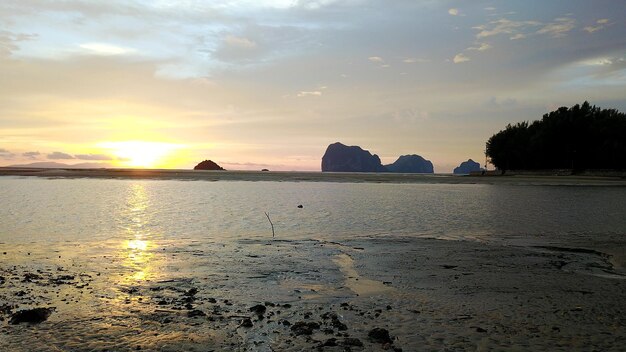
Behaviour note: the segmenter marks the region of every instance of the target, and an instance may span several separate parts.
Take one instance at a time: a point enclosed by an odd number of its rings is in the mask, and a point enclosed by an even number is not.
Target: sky
[[[321,157],[329,144],[337,142],[361,147],[379,155],[384,163],[393,163],[400,155],[418,154],[433,162],[436,172],[448,172],[469,158],[485,164],[485,141],[509,123],[540,119],[543,114],[560,107],[585,102],[626,112],[626,2],[609,0],[517,1],[352,0],[94,1],[4,0],[0,2],[0,166],[39,162],[82,163],[118,167],[189,168],[207,158],[230,170],[320,170]]]

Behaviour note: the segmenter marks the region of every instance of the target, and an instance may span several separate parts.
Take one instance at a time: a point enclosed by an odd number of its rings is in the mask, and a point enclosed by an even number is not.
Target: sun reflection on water
[[[130,284],[151,279],[154,275],[154,270],[152,270],[153,255],[152,250],[154,243],[146,238],[150,235],[143,229],[149,220],[149,199],[145,187],[142,183],[133,183],[130,188],[126,204],[127,208],[127,214],[130,224],[126,226],[127,238],[122,244],[122,256],[124,260],[123,264],[128,274],[124,276],[123,282]]]

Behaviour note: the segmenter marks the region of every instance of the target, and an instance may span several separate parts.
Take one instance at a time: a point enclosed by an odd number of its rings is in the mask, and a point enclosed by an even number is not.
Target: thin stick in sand
[[[274,227],[269,215],[266,211],[265,214],[271,226],[272,232],[272,237],[275,237]]]

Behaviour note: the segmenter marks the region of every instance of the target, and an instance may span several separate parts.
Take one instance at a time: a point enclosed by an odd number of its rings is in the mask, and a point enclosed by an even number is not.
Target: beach
[[[620,351],[626,336],[623,330],[626,295],[625,272],[612,264],[605,253],[555,247],[524,247],[427,239],[379,239],[364,238],[340,243],[320,241],[243,240],[232,244],[210,243],[179,243],[129,244],[126,249],[105,244],[98,247],[64,243],[62,248],[43,246],[3,247],[2,284],[3,320],[1,349],[14,351],[97,350],[215,350],[263,351],[340,350],[425,350],[589,350]],[[8,324],[10,312],[25,307],[55,307],[49,319],[37,325]],[[375,328],[385,329],[391,338],[387,343],[367,336]],[[298,324],[311,324],[310,331],[293,329]],[[261,315],[250,309],[259,305],[263,306]],[[247,318],[253,326],[243,327]]]
[[[4,199],[10,200],[2,209],[0,248],[0,351],[102,351],[106,350],[217,351],[467,351],[513,350],[524,351],[621,351],[625,343],[626,278],[623,222],[623,187],[579,184],[575,187],[528,184],[459,184],[283,181],[279,182],[156,180],[152,179],[48,178],[13,176],[1,179]],[[22,312],[39,308],[39,321],[27,321]],[[275,238],[263,213],[267,208],[276,226]]]

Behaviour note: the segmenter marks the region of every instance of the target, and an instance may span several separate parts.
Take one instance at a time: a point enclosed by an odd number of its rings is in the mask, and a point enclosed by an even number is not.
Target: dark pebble
[[[10,324],[29,323],[37,324],[47,320],[50,315],[51,315],[55,308],[37,308],[18,311],[11,315]]]
[[[205,315],[207,314],[200,310],[195,309],[190,311],[187,314],[187,316],[191,318],[194,317],[200,317],[207,316]]]
[[[378,343],[391,343],[393,342],[389,334],[389,331],[383,328],[375,328],[371,330],[370,330],[368,334],[368,338],[369,337],[371,341]]]
[[[195,296],[198,291],[196,288],[192,288],[190,289],[183,294],[186,296],[191,297]]]
[[[295,335],[299,336],[300,335],[310,335],[314,332],[312,331],[320,328],[320,327],[319,323],[313,322],[307,322],[302,321],[295,323],[291,328]]]
[[[258,304],[249,308],[250,311],[258,315],[263,315],[266,311],[266,307],[263,305]]]
[[[330,347],[333,346],[337,346],[337,339],[335,338],[328,338],[322,345],[322,346],[326,346]]]
[[[359,339],[355,338],[346,338],[342,341],[342,345],[347,346],[351,346],[362,347],[363,345],[363,344]]]
[[[253,324],[250,318],[245,318],[241,323],[241,327],[249,328],[253,326]]]

